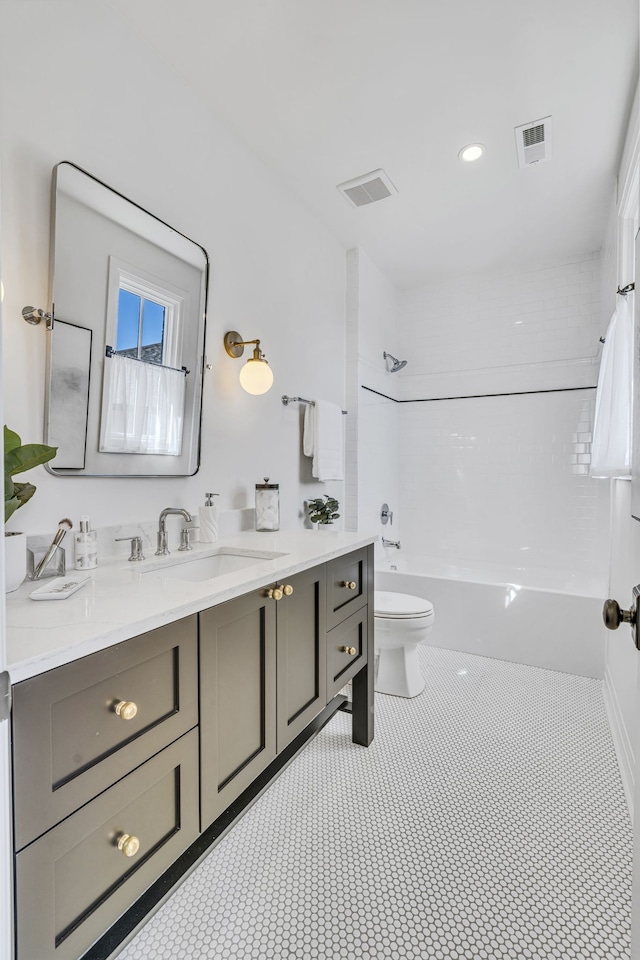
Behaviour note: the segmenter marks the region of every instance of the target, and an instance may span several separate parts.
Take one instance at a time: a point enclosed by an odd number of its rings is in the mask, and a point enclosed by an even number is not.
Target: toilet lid
[[[375,591],[374,598],[374,616],[396,619],[426,617],[433,615],[433,604],[422,598],[415,596],[401,593],[381,591]]]

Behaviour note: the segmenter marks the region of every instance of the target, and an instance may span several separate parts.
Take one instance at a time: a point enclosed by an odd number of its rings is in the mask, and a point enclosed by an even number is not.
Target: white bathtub
[[[380,562],[375,574],[376,589],[409,593],[429,600],[434,604],[435,622],[428,641],[431,645],[589,677],[602,678],[606,635],[601,614],[604,592],[602,583],[582,575],[551,570],[465,562],[459,563],[440,558],[395,555]]]

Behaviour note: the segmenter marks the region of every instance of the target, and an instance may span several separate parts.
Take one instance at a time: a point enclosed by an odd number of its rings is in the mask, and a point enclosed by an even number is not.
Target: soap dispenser
[[[218,538],[218,512],[213,497],[220,495],[216,493],[206,493],[205,505],[199,508],[200,536],[200,542],[209,543],[217,542]]]

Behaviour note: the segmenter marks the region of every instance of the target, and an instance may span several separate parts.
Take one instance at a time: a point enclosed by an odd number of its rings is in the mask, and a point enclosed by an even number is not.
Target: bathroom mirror
[[[53,321],[49,335],[44,442],[58,447],[58,454],[49,471],[57,475],[129,476],[183,476],[195,474],[199,465],[201,411],[208,268],[208,256],[203,248],[70,162],[61,162],[53,170],[51,293]]]

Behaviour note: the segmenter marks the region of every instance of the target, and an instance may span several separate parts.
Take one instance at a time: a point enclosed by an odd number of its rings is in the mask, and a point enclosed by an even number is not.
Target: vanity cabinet
[[[17,960],[77,960],[89,951],[93,958],[109,956],[125,934],[206,850],[241,811],[259,776],[267,784],[307,738],[345,703],[335,697],[350,678],[353,682],[352,740],[367,746],[373,738],[373,579],[371,546],[324,563],[22,682],[13,686],[13,744]]]
[[[200,613],[201,794],[202,828],[209,826],[326,706],[325,615],[325,566],[322,565]]]

